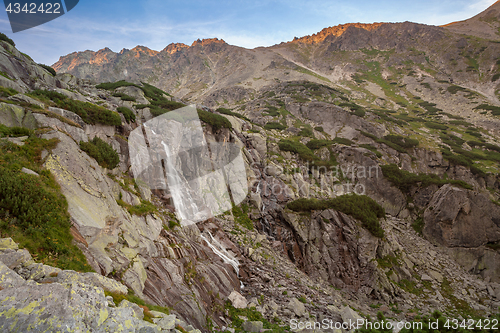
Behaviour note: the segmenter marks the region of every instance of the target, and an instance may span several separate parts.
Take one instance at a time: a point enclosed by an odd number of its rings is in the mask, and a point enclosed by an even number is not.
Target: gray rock
[[[32,257],[29,252],[25,249],[14,251],[15,250],[8,251],[4,250],[4,252],[0,253],[0,262],[2,262],[11,269],[15,269],[16,267],[23,266],[27,266],[33,263]]]
[[[22,102],[38,106],[42,108],[43,109],[45,108],[45,104],[37,100],[23,94],[15,94],[17,95],[10,96],[8,99],[13,101]]]
[[[34,171],[24,167],[21,170],[21,172],[32,175],[37,176],[39,176],[39,174],[35,172]]]
[[[40,127],[48,127],[52,128],[56,130],[63,131],[68,134],[69,134],[71,138],[77,142],[84,141],[82,142],[87,142],[88,138],[83,129],[71,125],[56,118],[51,117],[44,114],[38,113],[34,113],[33,115],[37,121]]]
[[[32,129],[36,129],[37,125],[36,121],[31,111],[27,111],[23,108],[19,106],[11,104],[5,103],[0,102],[0,123],[6,126],[11,127],[17,126],[18,127],[26,127]]]
[[[3,263],[0,262],[0,287],[3,289],[10,288],[14,287],[17,288],[27,283],[26,282],[21,276],[20,276],[15,272],[9,268]],[[0,306],[1,308],[1,303]]]
[[[243,309],[247,307],[247,300],[239,293],[235,291],[233,291],[228,297],[228,298],[231,302],[234,308]]]
[[[74,112],[59,108],[54,107],[50,107],[47,109],[52,112],[70,120],[84,128],[86,124],[80,116],[75,113]]]
[[[0,241],[0,251],[6,250],[7,249],[11,249],[16,250],[19,248],[17,243],[16,243],[11,239],[13,238],[1,238]]]
[[[248,321],[243,323],[242,328],[247,332],[257,333],[261,331],[263,328],[263,323],[259,321]]]
[[[305,305],[297,299],[296,298],[292,298],[289,302],[288,304],[288,308],[299,317],[302,317],[306,312]]]
[[[176,316],[174,315],[166,315],[159,319],[153,319],[153,320],[158,326],[159,327],[164,330],[170,330],[175,328],[176,324]]]

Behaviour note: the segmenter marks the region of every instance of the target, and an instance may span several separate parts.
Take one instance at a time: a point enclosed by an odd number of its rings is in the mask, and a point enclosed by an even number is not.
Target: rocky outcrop
[[[495,242],[500,240],[500,207],[492,203],[490,199],[484,194],[458,188],[448,184],[440,188],[434,195],[424,213],[424,220],[425,226],[423,230],[424,236],[434,243],[450,247],[462,247],[471,248]]]

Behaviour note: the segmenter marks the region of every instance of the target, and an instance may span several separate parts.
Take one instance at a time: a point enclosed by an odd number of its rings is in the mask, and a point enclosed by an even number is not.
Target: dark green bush
[[[280,115],[280,113],[277,108],[273,106],[267,105],[267,110],[262,111],[268,113],[264,115],[269,115],[273,117],[276,117]]]
[[[352,141],[346,138],[337,137],[332,140],[334,143],[341,144],[348,146],[350,146],[354,144]]]
[[[480,105],[473,108],[476,110],[481,110],[492,111],[492,115],[500,115],[500,107],[487,104],[480,104]]]
[[[373,152],[374,153],[375,153],[378,158],[382,157],[382,154],[373,146],[369,144],[361,144],[360,147],[367,149]]]
[[[133,111],[126,107],[118,107],[117,110],[118,112],[123,114],[125,119],[126,119],[127,123],[134,122],[135,122],[136,118],[136,117]]]
[[[86,142],[80,141],[80,148],[97,161],[100,166],[110,169],[114,169],[120,162],[118,153],[107,143],[98,137],[94,137],[93,141]]]
[[[42,90],[35,90],[28,95],[30,95],[46,101],[51,100],[56,106],[73,112],[79,115],[83,121],[89,124],[95,124],[97,123],[105,125],[112,125],[117,126],[121,125],[121,119],[118,114],[107,109],[88,102],[83,102],[71,99],[64,95],[54,91]]]
[[[494,82],[498,80],[499,78],[500,80],[500,73],[497,73],[493,75],[491,81],[492,82]]]
[[[435,107],[436,105],[435,103],[431,103],[426,101],[423,101],[418,103],[422,108],[426,109],[428,114],[438,114],[436,113],[443,110],[440,109]]]
[[[322,126],[318,126],[314,128],[316,131],[320,132],[324,132],[324,130]]]
[[[308,137],[314,137],[312,128],[309,126],[304,126],[306,127],[302,127],[300,131],[296,134],[299,136]]]
[[[116,92],[112,94],[114,95],[112,96],[116,97],[120,97],[122,101],[136,101],[136,98],[128,95],[124,93]]]
[[[275,129],[280,130],[284,130],[288,128],[284,125],[280,123],[274,122],[268,122],[264,127],[264,129],[269,130]]]
[[[96,88],[99,89],[110,90],[114,90],[119,87],[128,86],[137,86],[136,84],[129,82],[128,82],[124,80],[122,80],[115,82],[111,82],[103,83],[96,85]]]
[[[409,138],[410,137],[405,137],[397,135],[390,134],[390,135],[385,136],[384,139],[397,145],[404,148],[412,148],[418,146],[419,142],[418,140]]]
[[[29,136],[33,134],[33,130],[31,130],[27,128],[21,127],[8,127],[2,124],[0,124],[0,137],[8,136],[12,137]]]
[[[9,97],[18,94],[18,93],[19,92],[14,89],[0,86],[0,97]]]
[[[332,145],[334,141],[330,140],[324,140],[313,139],[306,143],[306,145],[309,149],[314,150],[318,149],[325,146]]]
[[[225,114],[230,115],[236,117],[237,117],[246,121],[251,122],[248,118],[238,113],[232,111],[226,108],[219,108],[215,111],[221,113],[221,114]]]
[[[50,66],[43,64],[39,63],[38,65],[48,71],[52,76],[56,76],[56,71]]]
[[[198,110],[198,114],[200,119],[201,120],[208,124],[212,126],[213,131],[217,131],[222,128],[225,128],[232,129],[232,126],[228,119],[220,115],[219,115],[202,110]]]
[[[3,33],[0,33],[0,40],[2,40],[10,44],[15,47],[15,45],[14,41],[7,36]]]
[[[454,180],[447,180],[439,178],[437,175],[431,174],[414,174],[409,172],[405,170],[401,170],[397,165],[393,164],[383,165],[381,167],[383,174],[392,184],[398,188],[404,193],[408,194],[410,193],[410,189],[414,186],[426,187],[433,184],[440,186],[446,184],[452,184],[460,186],[467,189],[473,189],[470,185],[462,181]]]
[[[305,145],[299,142],[294,141],[286,139],[282,139],[278,144],[280,150],[293,152],[298,154],[298,155],[301,160],[312,163],[308,167],[323,167],[321,166],[328,167],[333,166],[338,164],[332,152],[330,151],[330,161],[323,161],[317,156]]]
[[[384,231],[381,227],[378,218],[385,217],[385,209],[368,196],[353,194],[347,194],[332,199],[324,200],[302,198],[294,201],[287,204],[287,208],[297,212],[302,211],[306,211],[332,209],[345,213],[362,222],[363,227],[370,231],[374,236],[382,238],[384,235]]]
[[[43,169],[41,155],[42,150],[51,150],[58,144],[57,139],[45,140],[32,136],[25,141],[25,146],[20,146],[7,142],[0,145],[0,230],[3,237],[11,237],[23,247],[28,249],[34,257],[38,261],[65,269],[72,269],[86,272],[91,270],[84,256],[77,246],[72,243],[73,238],[70,232],[71,225],[66,200],[50,171]],[[39,176],[29,175],[20,171],[22,166],[38,172]]]
[[[426,121],[425,126],[432,129],[444,130],[448,129],[448,125],[447,127],[446,125],[432,122],[427,122]]]
[[[467,89],[456,85],[450,85],[447,89],[447,91],[451,93],[451,94],[455,94],[460,91],[467,92],[465,91],[469,91]]]

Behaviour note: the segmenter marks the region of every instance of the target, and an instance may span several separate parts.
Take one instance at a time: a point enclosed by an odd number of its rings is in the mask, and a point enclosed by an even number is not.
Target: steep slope
[[[445,28],[450,31],[461,34],[468,35],[491,40],[500,40],[500,1],[498,1],[484,11],[469,19],[462,21],[454,22],[444,25]]]

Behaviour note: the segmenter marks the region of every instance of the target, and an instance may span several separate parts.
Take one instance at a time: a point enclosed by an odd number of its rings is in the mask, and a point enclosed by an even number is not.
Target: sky
[[[156,0],[129,1],[125,0],[80,0],[75,8],[59,18],[39,26],[13,34],[5,11],[0,11],[0,30],[13,40],[20,51],[29,54],[36,62],[51,65],[58,61],[60,57],[76,51],[97,50],[107,47],[116,52],[124,48],[131,49],[140,44],[159,51],[171,43],[184,43],[190,45],[197,39],[218,37],[230,44],[248,48],[273,45],[292,40],[296,37],[314,34],[327,27],[354,22],[368,23],[379,22],[399,22],[408,21],[426,24],[440,25],[469,18],[481,12],[493,4],[496,0],[294,0],[251,1],[235,0],[182,1]]]

